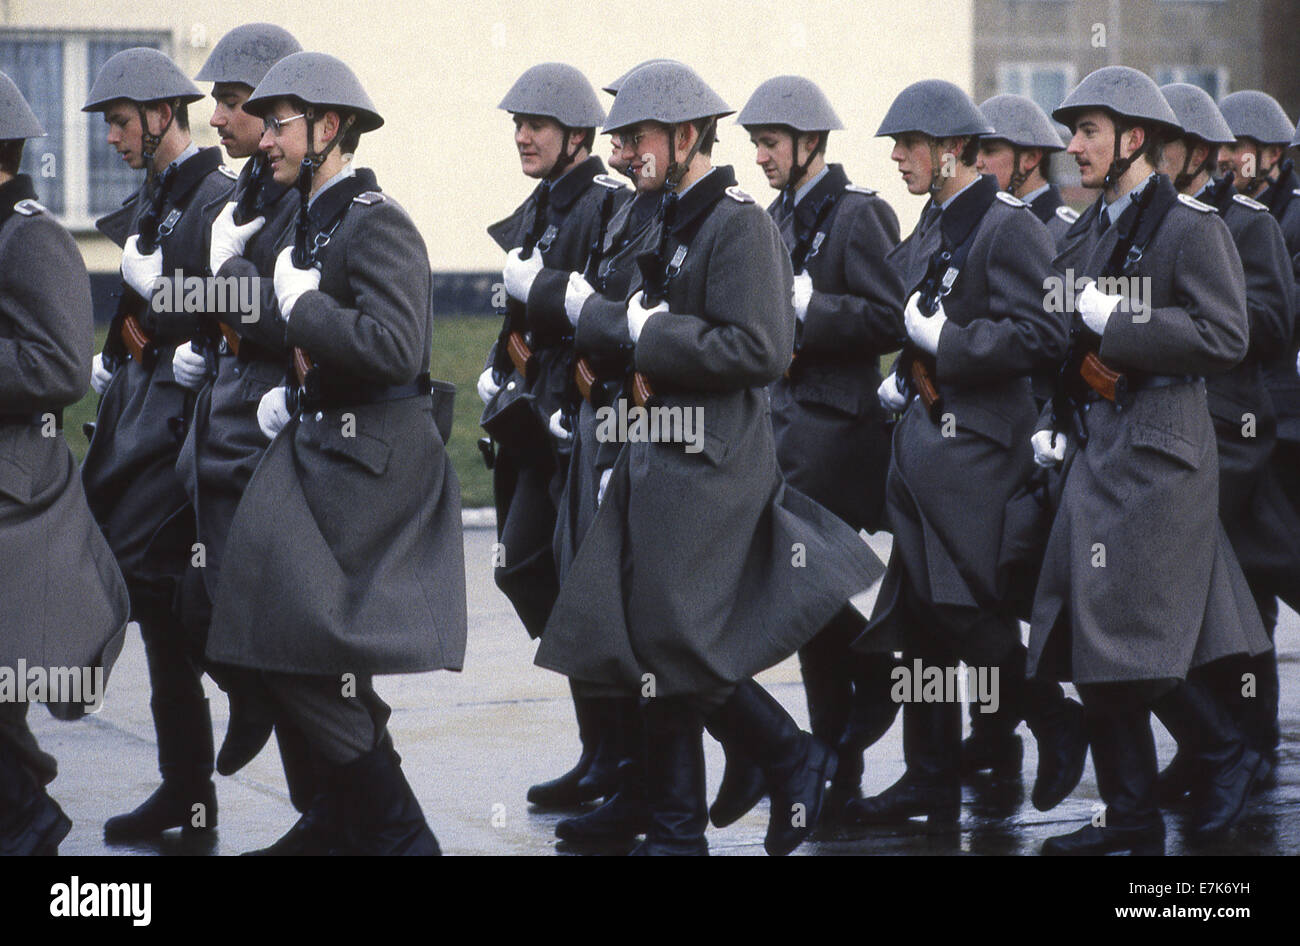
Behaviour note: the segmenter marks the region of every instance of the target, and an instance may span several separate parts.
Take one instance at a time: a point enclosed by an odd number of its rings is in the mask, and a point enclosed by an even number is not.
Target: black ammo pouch
[[[540,414],[535,395],[529,392],[516,371],[510,376],[497,394],[485,407],[479,423],[492,439],[512,453],[527,456],[546,453],[550,451],[549,431]]]

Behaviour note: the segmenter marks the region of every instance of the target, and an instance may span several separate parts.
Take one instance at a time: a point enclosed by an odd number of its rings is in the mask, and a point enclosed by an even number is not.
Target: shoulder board
[[[1215,209],[1213,206],[1202,202],[1186,194],[1180,193],[1177,198],[1181,203],[1193,209],[1203,213],[1214,213]]]
[[[754,203],[754,198],[741,189],[738,185],[733,185],[725,189],[725,194],[732,199],[743,204],[750,203]]]
[[[238,173],[224,164],[220,164],[217,169],[223,175],[232,180],[238,180]]]
[[[1268,211],[1267,206],[1244,194],[1237,193],[1232,196],[1234,201],[1250,209],[1257,211]]]
[[[623,181],[608,174],[598,174],[593,177],[593,182],[601,186],[610,190],[618,190],[624,187]]]
[[[1056,208],[1055,213],[1057,217],[1071,225],[1078,221],[1080,214],[1075,210],[1068,206],[1063,205]]]
[[[367,191],[356,195],[352,202],[368,206],[383,202],[385,198],[382,192],[376,191]]]
[[[27,216],[33,216],[48,212],[46,208],[38,202],[32,199],[25,199],[18,202],[14,205],[14,210],[18,213]]]
[[[845,185],[845,190],[848,192],[863,194],[869,196],[873,196],[877,195],[878,191],[874,189],[867,187],[850,183],[850,184]]]
[[[998,191],[996,195],[999,200],[1008,205],[1013,207],[1024,208],[1028,206],[1027,204],[1006,191]]]

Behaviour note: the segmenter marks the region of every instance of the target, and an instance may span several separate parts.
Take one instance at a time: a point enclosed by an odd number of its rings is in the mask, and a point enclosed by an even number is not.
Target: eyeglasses
[[[277,138],[281,135],[283,126],[295,120],[305,118],[305,112],[282,119],[271,116],[265,116],[263,122],[264,132],[269,132]]]

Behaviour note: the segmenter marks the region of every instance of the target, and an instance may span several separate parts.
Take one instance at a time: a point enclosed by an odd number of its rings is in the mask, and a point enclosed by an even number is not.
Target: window
[[[128,167],[105,141],[106,127],[101,114],[84,114],[80,111],[99,68],[115,53],[134,46],[148,46],[167,51],[171,43],[167,33],[151,32],[73,33],[69,32],[0,30],[0,69],[13,79],[48,133],[46,138],[28,141],[21,170],[32,176],[39,199],[72,230],[92,229],[95,219],[117,208],[141,184],[141,173]]]
[[[1228,92],[1228,72],[1226,68],[1220,67],[1162,66],[1153,70],[1153,77],[1158,85],[1180,82],[1194,85],[1204,90],[1216,101]]]
[[[1059,105],[1076,83],[1074,65],[1070,63],[1004,63],[998,67],[998,89],[1000,94],[1016,94],[1025,96],[1031,99],[1049,114]]]

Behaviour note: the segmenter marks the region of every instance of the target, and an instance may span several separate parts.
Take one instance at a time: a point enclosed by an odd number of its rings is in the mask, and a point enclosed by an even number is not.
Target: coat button
[[[317,412],[315,415],[315,420],[319,422],[323,419],[323,412]]]
[[[507,390],[513,390],[516,386],[516,382],[512,381],[509,381],[506,386]]]

